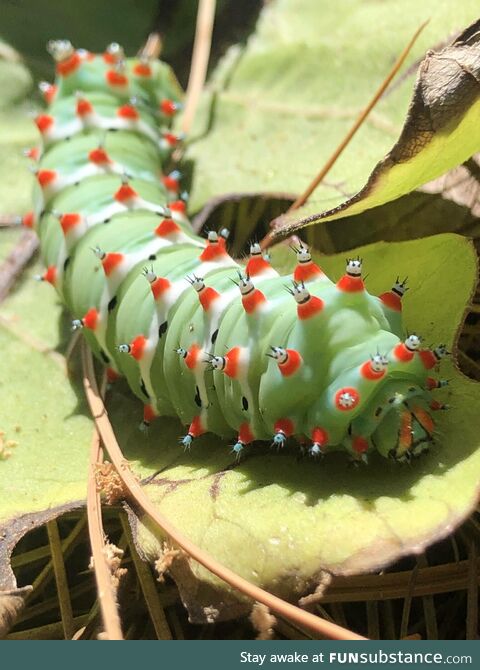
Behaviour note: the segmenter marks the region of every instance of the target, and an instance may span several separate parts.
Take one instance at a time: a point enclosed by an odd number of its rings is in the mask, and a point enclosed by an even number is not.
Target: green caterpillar
[[[74,49],[68,41],[56,41],[48,45],[57,63],[56,85],[41,85],[50,110],[35,119],[43,140],[41,150],[31,150],[38,183],[34,211],[24,217],[24,224],[37,229],[46,270],[42,278],[53,285],[74,316],[73,329],[82,328],[95,354],[107,365],[110,379],[121,373],[144,404],[143,429],[158,415],[178,416],[188,429],[181,442],[186,448],[199,436],[208,431],[233,440],[236,455],[255,440],[270,440],[280,448],[291,436],[310,441],[308,450],[312,457],[343,448],[357,461],[366,461],[371,450],[403,462],[427,449],[433,440],[434,424],[429,410],[444,407],[432,399],[431,391],[447,384],[428,375],[447,352],[445,346],[423,350],[417,335],[404,336],[401,319],[401,300],[407,284],[398,280],[380,297],[369,295],[363,283],[361,258],[347,260],[345,275],[333,283],[315,263],[303,242],[293,248],[298,260],[293,275],[279,276],[254,243],[245,268],[227,254],[226,233],[210,232],[206,240],[194,234],[185,213],[185,199],[179,196],[179,173],[163,174],[162,169],[180,138],[170,131],[170,120],[179,107],[180,90],[168,66],[158,61],[125,58],[121,47],[112,43],[101,56]]]

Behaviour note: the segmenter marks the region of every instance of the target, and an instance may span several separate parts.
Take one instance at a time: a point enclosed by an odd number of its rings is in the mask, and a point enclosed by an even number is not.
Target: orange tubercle
[[[109,253],[105,255],[102,261],[102,265],[106,276],[108,277],[123,261],[125,257],[122,253]]]
[[[99,321],[99,314],[97,308],[90,308],[84,316],[82,320],[84,327],[94,331]]]
[[[135,360],[139,361],[143,356],[144,352],[147,342],[147,338],[143,335],[138,335],[130,344],[130,354]]]
[[[108,84],[113,87],[124,87],[128,85],[128,79],[125,75],[114,70],[110,70],[106,72],[105,77]]]
[[[247,314],[251,314],[255,312],[259,307],[266,303],[266,299],[263,293],[259,289],[255,289],[247,294],[242,296],[242,304]]]
[[[393,292],[394,291],[390,291],[380,295],[379,298],[385,306],[394,311],[400,312],[402,309],[402,304],[400,296]]]
[[[137,192],[128,184],[122,184],[121,186],[114,195],[115,200],[123,204],[138,197]]]
[[[290,376],[296,372],[302,364],[303,360],[299,352],[295,350],[291,349],[286,350],[288,356],[286,361],[283,363],[278,363],[278,367],[282,375],[286,377]]]
[[[298,304],[297,309],[297,315],[300,320],[305,320],[310,318],[316,315],[321,312],[324,306],[324,303],[322,299],[316,296],[310,296],[308,300],[302,304]]]
[[[158,277],[151,285],[151,289],[155,300],[156,300],[171,287],[171,282],[167,279],[162,277]]]
[[[80,67],[81,63],[81,59],[78,53],[74,52],[71,56],[63,61],[59,62],[56,66],[56,70],[59,75],[64,77],[68,76],[74,72]]]
[[[337,288],[342,291],[351,293],[364,291],[365,286],[363,281],[361,277],[355,277],[345,274],[340,279],[337,283]]]
[[[287,418],[281,418],[276,421],[274,425],[274,432],[276,433],[281,432],[287,437],[291,436],[294,432],[294,425],[292,420]]]
[[[165,237],[171,235],[171,234],[180,232],[180,228],[177,223],[174,222],[173,219],[164,219],[157,227],[154,232],[157,236],[161,237]]]

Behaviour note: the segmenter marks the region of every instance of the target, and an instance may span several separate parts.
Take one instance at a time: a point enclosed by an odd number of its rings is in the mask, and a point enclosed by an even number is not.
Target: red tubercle
[[[151,404],[146,404],[145,406],[144,404],[143,416],[143,420],[146,424],[150,424],[158,415],[156,411]]]
[[[325,447],[328,443],[329,438],[328,434],[326,430],[320,427],[317,427],[312,430],[311,434],[311,438],[313,442],[317,444],[321,447]]]
[[[43,115],[38,115],[35,119],[35,123],[40,132],[44,135],[54,124],[54,117],[50,115],[46,114],[41,114]]]
[[[247,445],[256,439],[248,422],[245,422],[240,425],[238,433],[238,441],[245,445]]]
[[[40,156],[40,148],[38,147],[34,147],[27,149],[25,152],[25,156],[37,162]]]
[[[337,288],[343,292],[352,293],[357,292],[361,292],[365,290],[363,279],[359,276],[355,277],[347,274],[344,274],[336,284]]]
[[[106,151],[102,148],[98,147],[98,148],[91,150],[88,155],[89,161],[97,165],[102,165],[111,164],[112,162]]]
[[[56,266],[53,265],[48,267],[42,277],[42,280],[54,285],[56,284],[57,276],[57,270]]]
[[[139,121],[140,116],[137,110],[133,105],[125,104],[117,109],[117,116],[124,119],[131,121]]]
[[[220,244],[219,241],[212,241],[214,242],[207,241],[205,248],[199,256],[199,260],[203,262],[213,261],[225,255],[226,251],[225,245]]]
[[[105,75],[106,80],[109,85],[113,87],[126,87],[128,84],[128,77],[121,73],[114,70],[108,70]]]
[[[146,63],[138,63],[134,65],[133,70],[134,75],[141,77],[151,77],[152,75],[152,70],[150,66]]]
[[[67,235],[71,230],[82,222],[82,218],[80,214],[76,213],[66,213],[61,216],[60,220],[60,224],[62,228],[64,234]]]
[[[275,422],[274,427],[274,433],[282,432],[286,437],[290,437],[294,432],[294,424],[292,420],[287,418],[280,418]]]
[[[370,380],[375,381],[379,380],[385,376],[386,370],[377,371],[373,369],[371,360],[368,360],[361,366],[360,371],[361,376],[366,379]]]
[[[156,236],[162,237],[166,237],[174,233],[180,233],[181,229],[176,222],[172,219],[166,218],[158,225],[154,232]]]
[[[43,189],[51,185],[57,178],[57,172],[53,170],[43,169],[45,170],[40,170],[37,174],[37,178],[38,182]]]
[[[352,438],[352,447],[355,452],[359,454],[365,453],[369,448],[369,444],[368,440],[361,436],[357,436]]]
[[[393,291],[389,291],[384,293],[379,296],[379,298],[385,306],[394,311],[400,312],[402,309],[402,304],[400,296]]]
[[[309,319],[318,314],[323,310],[324,306],[324,302],[320,297],[310,295],[308,299],[303,303],[297,304],[297,315],[300,320],[305,320]]]
[[[287,356],[287,360],[283,363],[278,362],[278,367],[282,375],[286,377],[293,375],[297,371],[301,365],[303,361],[302,357],[299,352],[293,349],[286,349]]]
[[[213,302],[218,299],[220,295],[214,288],[210,287],[204,287],[198,294],[199,300],[204,310],[207,311],[209,310]]]
[[[90,308],[83,317],[82,322],[84,327],[91,330],[95,330],[98,324],[99,318],[99,311],[95,308]]]
[[[241,351],[241,347],[233,347],[224,355],[225,361],[225,366],[223,372],[231,378],[235,378],[238,376],[240,361]]]
[[[258,289],[254,289],[249,293],[242,296],[242,304],[247,314],[251,314],[255,312],[259,308],[267,302],[265,295]]]
[[[151,283],[151,289],[155,300],[162,296],[165,292],[169,290],[171,286],[171,282],[167,279],[162,277],[158,277],[155,281]]]
[[[162,136],[165,141],[172,147],[176,145],[179,141],[179,140],[178,136],[172,133],[166,132],[162,134]]]
[[[129,353],[135,360],[139,361],[143,357],[145,349],[147,343],[147,339],[144,335],[140,335],[135,337],[130,344],[130,349]]]
[[[23,215],[22,220],[22,225],[28,228],[34,228],[35,223],[36,219],[35,215],[33,211],[30,211]]]
[[[82,117],[93,114],[94,110],[93,106],[87,99],[83,98],[78,98],[76,104],[76,112],[77,116]]]
[[[294,280],[299,283],[301,282],[305,282],[310,280],[317,279],[324,274],[320,267],[312,261],[302,263],[298,263],[294,271]]]
[[[75,51],[71,56],[64,60],[56,64],[56,70],[57,74],[61,76],[66,77],[70,75],[75,72],[79,68],[81,64],[81,60],[80,55]]]
[[[189,369],[193,369],[196,367],[201,349],[198,344],[193,344],[189,349],[185,357],[185,363]]]
[[[445,404],[435,400],[434,400],[429,404],[431,410],[436,411],[442,410],[447,408],[447,406]]]
[[[426,349],[418,352],[421,360],[423,364],[426,369],[431,369],[435,367],[438,361],[434,354],[431,350]]]
[[[360,394],[355,388],[351,387],[345,387],[338,390],[335,395],[334,400],[336,408],[342,411],[350,411],[356,408],[360,401]],[[351,398],[351,404],[345,406],[342,402],[342,394],[348,394]]]
[[[122,204],[124,204],[138,197],[138,193],[128,184],[122,184],[113,197],[116,200]]]
[[[165,99],[161,101],[160,106],[160,111],[166,116],[172,117],[177,111],[177,106],[174,101],[173,101],[169,99]]]
[[[107,367],[106,370],[106,375],[108,383],[113,383],[119,379],[121,375],[114,369],[111,367]]]
[[[193,418],[188,430],[188,434],[195,438],[201,435],[206,432],[206,430],[202,423],[200,415],[198,415]]]
[[[168,206],[171,211],[183,214],[186,212],[186,203],[182,200],[178,200],[169,203]]]
[[[102,261],[102,265],[106,276],[110,276],[115,269],[124,261],[125,257],[122,253],[107,253]]]
[[[178,193],[178,192],[180,188],[180,184],[178,180],[168,175],[164,175],[166,176],[162,176],[161,180],[166,189],[173,192]]]
[[[415,352],[407,348],[403,341],[395,346],[393,353],[396,359],[401,362],[410,362],[414,358]]]
[[[266,271],[271,270],[271,264],[260,255],[249,258],[245,270],[246,274],[250,277],[255,277],[260,275]]]
[[[102,58],[105,63],[111,65],[115,65],[118,61],[119,55],[116,53],[111,53],[107,51],[106,51],[102,54]]]
[[[53,84],[45,84],[43,88],[42,89],[42,94],[45,101],[49,106],[53,101],[55,97],[58,90],[57,86]]]

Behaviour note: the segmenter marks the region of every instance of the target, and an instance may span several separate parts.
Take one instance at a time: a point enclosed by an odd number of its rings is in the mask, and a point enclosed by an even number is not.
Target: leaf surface
[[[399,135],[407,113],[417,69],[427,49],[441,50],[461,31],[478,17],[478,5],[469,0],[459,3],[442,0],[366,3],[355,0],[346,0],[342,5],[341,18],[336,3],[320,3],[315,0],[280,0],[265,6],[255,32],[244,47],[231,49],[217,70],[206,93],[192,136],[189,157],[194,163],[192,202],[193,211],[211,198],[227,192],[303,192],[314,176],[343,138],[419,25],[430,19],[409,56],[403,72],[374,110],[318,190],[306,214],[332,209],[360,190],[377,162],[387,153]],[[388,187],[406,192],[408,182],[401,176]],[[416,186],[410,179],[409,188]],[[455,160],[449,155],[447,163]]]

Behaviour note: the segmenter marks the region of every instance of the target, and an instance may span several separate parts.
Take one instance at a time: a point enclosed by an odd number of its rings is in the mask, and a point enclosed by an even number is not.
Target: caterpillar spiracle
[[[103,54],[94,55],[63,40],[50,42],[49,49],[56,62],[56,83],[40,85],[49,109],[35,119],[43,141],[41,148],[30,150],[37,180],[34,211],[24,217],[24,224],[37,229],[46,270],[41,279],[51,283],[74,316],[73,329],[82,329],[95,355],[107,365],[109,377],[121,374],[144,404],[143,429],[159,415],[177,416],[188,427],[180,442],[186,447],[206,431],[232,440],[237,455],[256,440],[269,440],[281,448],[291,436],[308,441],[308,452],[315,457],[334,450],[346,450],[354,460],[367,462],[369,451],[403,462],[427,449],[433,441],[434,425],[430,410],[442,408],[431,392],[447,383],[429,375],[440,359],[448,353],[445,346],[424,349],[417,334],[404,335],[400,307],[407,283],[398,279],[382,296],[369,295],[363,282],[361,258],[348,259],[344,276],[332,282],[314,261],[305,243],[295,245],[296,267],[291,275],[279,276],[255,242],[245,267],[228,255],[226,233],[209,232],[206,240],[194,234],[186,215],[186,199],[180,196],[180,173],[162,171],[180,138],[171,131],[171,118],[179,108],[180,90],[168,65],[155,60],[125,58],[122,47],[112,43]]]

